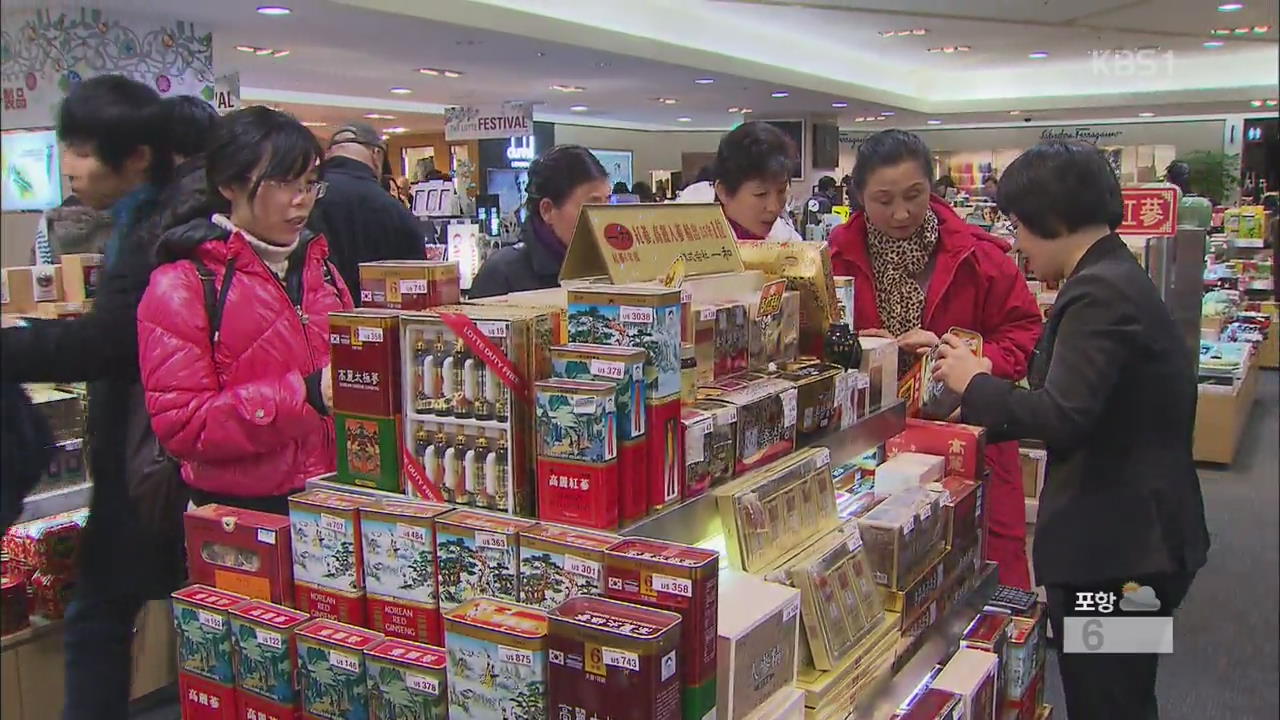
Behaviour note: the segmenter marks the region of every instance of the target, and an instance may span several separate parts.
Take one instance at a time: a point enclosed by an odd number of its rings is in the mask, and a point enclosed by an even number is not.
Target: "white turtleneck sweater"
[[[221,214],[214,214],[211,218],[211,222],[232,233],[240,232],[249,245],[275,275],[283,281],[288,265],[288,258],[297,247],[300,241],[300,236],[288,245],[284,246],[270,244],[258,239],[243,229],[238,227],[227,217]]]

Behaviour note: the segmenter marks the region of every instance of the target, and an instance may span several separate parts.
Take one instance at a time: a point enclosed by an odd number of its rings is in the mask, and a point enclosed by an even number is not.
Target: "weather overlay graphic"
[[[1077,590],[1071,593],[1072,605],[1063,619],[1063,652],[1070,653],[1123,654],[1169,654],[1173,652],[1173,635],[1172,608],[1166,609],[1154,589],[1148,585],[1130,581],[1121,585],[1118,592],[1109,589],[1093,590]]]

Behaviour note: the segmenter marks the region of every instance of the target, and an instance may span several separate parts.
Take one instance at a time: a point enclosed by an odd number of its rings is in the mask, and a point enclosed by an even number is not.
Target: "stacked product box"
[[[691,407],[712,417],[712,425],[709,438],[710,448],[707,462],[712,486],[718,486],[728,482],[734,478],[736,473],[737,441],[737,406],[712,399],[699,399]]]
[[[365,651],[368,680],[369,720],[442,720],[448,717],[447,655],[442,648],[396,639],[387,639]]]
[[[882,600],[878,593],[856,528],[851,526],[827,534],[806,551],[788,562],[785,571],[793,586],[800,590],[802,603],[801,613],[809,654],[808,658],[817,670],[832,670],[854,651],[866,636],[880,625],[884,616]]]
[[[616,398],[619,383],[612,381],[553,379],[536,382],[536,435],[538,446],[538,517],[543,520],[599,529],[616,529],[619,520],[618,444],[619,440]]]
[[[407,311],[417,311],[436,306],[458,303],[461,296],[457,263],[421,260],[387,260],[361,263],[359,267],[360,283],[359,294],[361,307],[372,308],[385,308]]]
[[[377,502],[369,498],[323,490],[309,490],[289,498],[292,546],[295,606],[300,610],[314,616],[362,626],[366,624],[366,606],[359,510]]]
[[[832,671],[820,671],[812,667],[812,662],[803,662],[797,672],[797,686],[805,692],[806,716],[826,720],[844,720],[852,704],[891,670],[894,646],[898,641],[897,622],[888,616]],[[802,633],[802,652],[805,645]]]
[[[945,457],[945,474],[973,480],[983,480],[985,473],[984,451],[985,447],[985,429],[975,426],[914,418],[909,418],[905,429],[887,441],[885,446],[887,458],[903,453],[924,453]]]
[[[438,489],[442,498],[451,504],[491,509],[532,517],[535,513],[534,500],[535,457],[532,382],[550,375],[551,313],[507,306],[458,305],[437,308],[429,313],[404,314],[401,318],[401,347],[404,368],[405,446],[413,461],[409,468]],[[409,493],[421,495],[415,483],[410,482]]]
[[[564,601],[579,596],[599,596],[604,594],[602,584],[606,550],[620,539],[616,536],[546,523],[541,523],[519,531],[520,570],[519,574],[520,602],[549,611]]]
[[[736,406],[737,457],[735,463],[735,473],[740,474],[764,465],[791,452],[795,447],[797,416],[797,388],[793,383],[780,379],[749,374],[699,388],[699,398],[711,398]]]
[[[758,241],[738,241],[738,247],[745,269],[760,270],[770,276],[787,280],[787,289],[800,293],[800,350],[802,354],[817,356],[821,354],[829,323],[837,317],[837,303],[829,248],[823,243],[801,242],[777,242],[762,240]]]
[[[784,364],[779,377],[795,384],[797,391],[797,419],[796,438],[798,443],[807,442],[825,433],[839,419],[838,412],[841,408],[837,403],[837,383],[843,372],[838,366],[814,362],[801,361]]]
[[[941,507],[940,494],[921,487],[907,489],[888,498],[858,520],[858,528],[866,548],[876,583],[902,592],[945,551],[945,525]]]
[[[1047,641],[1046,634],[1046,611],[1043,604],[1037,603],[1027,616],[1012,616],[1010,620],[1009,635],[1001,661],[1005,668],[1005,696],[1007,702],[1025,697],[1036,682],[1037,677],[1043,675]]]
[[[341,482],[396,493],[402,492],[400,449],[402,400],[399,313],[391,309],[364,308],[358,310],[330,313],[330,343],[334,417],[337,452],[337,479]]]
[[[913,619],[932,601],[938,597],[949,577],[944,573],[946,568],[943,557],[939,557],[916,576],[904,590],[898,591],[879,585],[881,598],[884,602],[885,609],[899,614],[903,628]]]
[[[681,411],[681,431],[684,438],[682,449],[685,483],[682,494],[686,499],[701,496],[712,486],[712,470],[714,443],[712,432],[714,426],[713,415],[691,407],[684,407]]]
[[[730,564],[748,572],[761,572],[793,551],[806,545],[838,525],[830,468],[830,451],[825,448],[811,448],[791,455],[750,473],[714,490],[725,534]]]
[[[897,378],[898,358],[898,347],[895,339],[877,337],[859,336],[858,340],[861,346],[861,362],[859,370],[869,377],[869,411],[873,412],[892,404],[897,400],[898,386]]]
[[[927,487],[942,492],[946,542],[948,549],[944,563],[947,567],[948,577],[961,571],[976,571],[984,558],[986,527],[985,487],[982,483],[954,476],[948,476],[941,482]]]
[[[642,349],[580,343],[552,347],[551,354],[553,376],[560,378],[617,382],[616,401],[618,440],[618,459],[619,511],[621,523],[632,523],[644,517],[648,510],[647,479],[647,413],[644,368],[647,352]]]
[[[888,496],[908,488],[916,487],[941,480],[943,476],[945,461],[941,456],[910,452],[893,455],[875,469],[875,490],[878,495]]]
[[[259,600],[252,600],[230,611],[231,636],[234,654],[237,718],[265,718],[269,720],[294,720],[300,707],[296,646],[293,632],[310,619],[305,613]]]
[[[300,675],[302,720],[364,720],[370,717],[368,667],[364,653],[385,639],[380,633],[323,618],[316,618],[295,629],[295,638]]]
[[[798,346],[799,316],[799,293],[786,291],[786,281],[777,281],[766,284],[752,310],[748,341],[748,366],[753,369],[767,369],[771,363],[780,363],[796,359]]]
[[[960,641],[961,647],[967,647],[992,653],[1001,660],[997,667],[996,686],[996,707],[999,708],[1000,718],[1004,718],[1008,700],[1006,675],[1008,671],[1005,660],[1011,624],[1011,617],[1002,613],[983,611],[978,614],[962,634]]]
[[[83,508],[17,524],[11,527],[2,538],[3,550],[7,557],[9,569],[28,579],[35,573],[71,578],[75,574],[79,547],[83,529],[88,517],[88,508]]]
[[[371,628],[390,637],[437,645],[443,642],[438,593],[436,547],[436,519],[452,509],[448,505],[413,501],[382,500],[360,509],[360,524],[368,623]]]
[[[658,540],[625,538],[606,551],[605,586],[606,597],[679,613],[682,620],[679,668],[682,676],[682,717],[686,720],[700,720],[715,712],[716,698],[718,595],[718,570],[719,554],[713,551]]]
[[[650,509],[658,509],[678,502],[681,498],[680,423],[681,295],[679,290],[647,286],[584,285],[568,290],[569,341],[645,349],[649,353],[644,368],[647,400],[646,434],[648,449],[648,491]]]
[[[954,693],[960,696],[964,710],[963,718],[979,720],[996,720],[996,673],[998,658],[992,653],[970,648],[962,648],[957,651],[933,680],[931,687]]]
[[[507,713],[509,717],[546,718],[548,658],[547,641],[547,616],[543,611],[512,603],[486,598],[476,598],[444,613],[448,660],[449,720],[493,720]]]
[[[717,652],[718,680],[717,715],[725,720],[745,720],[757,708],[767,703],[770,697],[793,684],[797,665],[800,612],[800,593],[795,589],[742,573],[728,571],[722,577],[720,591],[733,600],[719,605]]]
[[[280,605],[292,605],[294,601],[293,559],[289,517],[281,516],[210,503],[187,512],[184,517],[188,573],[191,581]]]
[[[608,717],[617,720],[679,720],[681,715],[679,657],[681,617],[675,613],[596,597],[578,597],[565,602],[548,613],[548,701],[550,717]]]
[[[230,720],[237,717],[231,617],[230,613],[247,601],[243,596],[202,585],[192,585],[172,593],[173,618],[178,642],[178,682],[183,718]]]
[[[519,598],[520,545],[519,532],[533,527],[536,523],[507,515],[469,510],[457,510],[439,519],[436,524],[436,554],[439,577],[440,610],[445,612],[475,597],[488,597],[514,602]]]
[[[964,713],[963,699],[958,694],[937,688],[927,688],[912,700],[906,708],[898,711],[892,716],[892,720],[961,720],[966,717]]]

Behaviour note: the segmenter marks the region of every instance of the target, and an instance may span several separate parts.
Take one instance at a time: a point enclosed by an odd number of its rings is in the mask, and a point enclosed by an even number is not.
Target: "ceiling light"
[[[855,123],[860,123],[865,121],[865,117],[855,117],[854,120]]]
[[[457,78],[464,74],[459,71],[453,70],[444,70],[443,75],[448,78]]]
[[[1250,106],[1255,108],[1262,107],[1264,103],[1262,100],[1250,100]]]
[[[1222,36],[1229,35],[1233,32],[1231,28],[1216,28],[1211,31],[1211,35],[1215,35]]]
[[[270,48],[257,48],[254,52],[255,55],[262,56],[273,54],[273,50]]]
[[[1018,110],[1012,110],[1007,113],[1010,115],[1020,115],[1022,111]]]
[[[674,98],[666,97],[659,97],[653,99],[656,101],[663,104],[673,105],[678,103],[678,99]]]
[[[396,134],[403,133],[407,132],[408,128],[397,126],[385,128],[383,132],[389,134]]]
[[[394,94],[409,94],[412,92],[410,89],[402,87],[393,87],[388,91]]]
[[[930,125],[937,125],[942,124],[942,120],[938,119],[930,119],[925,122]]]
[[[258,48],[248,45],[238,45],[234,48],[239,51],[248,53],[252,53],[256,52]]]
[[[586,88],[579,86],[560,84],[555,84],[550,86],[550,89],[566,93],[572,93],[583,92]]]
[[[715,82],[715,78],[706,77],[698,78],[693,81],[697,84],[712,84]]]
[[[883,37],[923,36],[929,31],[924,28],[912,28],[910,29],[904,29],[880,31],[879,35]]]
[[[1213,49],[1222,47],[1226,44],[1222,41],[1207,41],[1201,44],[1203,48],[1209,49]]]
[[[419,73],[432,76],[436,76],[440,75],[440,70],[433,68],[428,68],[425,67],[416,69]]]
[[[1277,99],[1269,99],[1265,101],[1266,107],[1276,107],[1278,103]]]
[[[589,106],[583,105],[572,105],[569,109],[574,112],[585,112],[589,110]]]
[[[741,110],[741,108],[735,107],[732,107],[728,108],[727,112],[732,113],[739,113]]]
[[[1138,117],[1147,118],[1153,117],[1157,114],[1153,112],[1145,111],[1147,112],[1142,112],[1138,113]]]
[[[771,97],[776,98],[785,98],[789,96],[789,91],[778,90],[771,93]]]
[[[740,113],[746,114],[753,113],[753,109],[749,108],[742,108]]]
[[[282,16],[291,14],[291,8],[280,6],[259,6],[256,10],[259,14],[271,16]]]
[[[1161,45],[1146,45],[1142,46],[1138,46],[1135,50],[1137,52],[1153,52],[1157,51],[1161,49]]]
[[[687,116],[683,116],[676,118],[677,122],[687,123],[692,121],[692,118]]]
[[[387,114],[374,113],[370,112],[363,115],[363,117],[367,119],[384,120],[391,120],[395,119],[395,116]]]
[[[881,111],[880,114],[883,117],[890,117],[895,115],[895,111],[890,111],[886,110],[888,111]]]
[[[272,53],[272,58],[279,58],[284,57],[289,55],[291,51],[287,50],[279,50]]]
[[[301,124],[306,127],[319,127],[327,125],[327,123],[316,121],[302,121]]]
[[[1239,27],[1234,29],[1233,33],[1237,35],[1241,35],[1248,34],[1251,30],[1251,28],[1246,26],[1247,27]]]
[[[1258,25],[1253,27],[1253,32],[1259,34],[1263,34],[1267,33],[1271,29],[1269,25]]]
[[[1217,11],[1226,13],[1239,11],[1244,8],[1244,4],[1237,2],[1228,2],[1217,5]]]
[[[849,104],[846,102],[841,101],[831,103],[832,108],[847,108]]]
[[[1045,51],[1036,51],[1029,54],[1028,57],[1031,59],[1044,59],[1048,57],[1049,53]]]

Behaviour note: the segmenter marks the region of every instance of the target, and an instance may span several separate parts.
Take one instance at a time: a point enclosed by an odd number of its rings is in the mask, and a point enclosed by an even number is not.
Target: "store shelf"
[[[880,445],[906,428],[906,406],[904,402],[898,401],[891,405],[876,411],[860,419],[847,429],[827,435],[807,444],[808,447],[828,447],[832,455],[831,461],[833,467],[855,460],[862,455]]]
[[[404,493],[394,493],[342,483],[327,479],[335,476],[332,475],[325,475],[305,480],[305,489],[318,489],[378,499],[401,500],[407,499]]]
[[[89,480],[74,485],[30,496],[25,501],[23,511],[18,521],[22,522],[42,518],[88,506],[92,497],[92,484]]]

